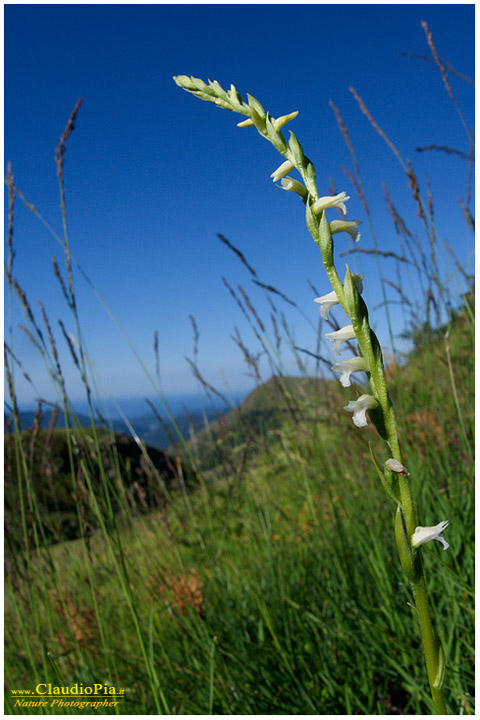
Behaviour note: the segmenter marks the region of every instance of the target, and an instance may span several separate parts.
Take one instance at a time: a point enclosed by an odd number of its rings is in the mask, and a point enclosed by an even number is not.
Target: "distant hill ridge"
[[[77,501],[81,504],[84,529],[89,534],[99,528],[99,511],[105,519],[109,517],[111,507],[116,515],[124,509],[138,514],[164,507],[171,492],[195,482],[195,474],[187,462],[180,463],[162,451],[139,444],[125,434],[82,428],[68,431],[64,429],[29,431],[23,431],[20,435],[24,458],[19,473],[17,466],[16,437],[8,434],[5,439],[5,474],[4,485],[5,507],[5,545],[11,549],[23,543],[22,522],[22,503],[29,528],[36,524],[38,533],[49,543],[75,538],[81,535]],[[19,474],[21,478],[23,502],[19,491]],[[34,504],[30,499],[33,491],[35,498]]]

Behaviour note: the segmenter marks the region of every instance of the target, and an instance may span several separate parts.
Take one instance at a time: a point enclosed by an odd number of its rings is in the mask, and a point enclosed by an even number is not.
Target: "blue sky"
[[[5,6],[5,161],[11,160],[16,184],[60,235],[61,221],[54,152],[63,129],[78,97],[85,98],[66,153],[65,176],[71,250],[117,318],[150,371],[154,373],[153,334],[158,330],[162,388],[166,394],[194,391],[196,383],[183,356],[192,356],[193,335],[189,315],[194,315],[199,331],[199,367],[210,383],[233,391],[252,387],[241,354],[231,337],[236,325],[250,350],[258,351],[254,337],[221,279],[243,286],[262,316],[268,320],[269,308],[264,291],[252,284],[249,273],[216,237],[220,232],[244,253],[262,281],[281,290],[301,307],[303,315],[278,300],[299,345],[314,350],[318,312],[307,278],[323,293],[329,290],[318,250],[305,229],[303,207],[297,197],[276,188],[268,177],[282,159],[253,129],[237,129],[239,117],[194,98],[174,85],[172,75],[185,74],[215,80],[256,96],[275,117],[298,109],[300,115],[290,126],[317,167],[318,189],[327,195],[330,178],[350,195],[349,218],[366,220],[363,207],[340,167],[353,168],[350,156],[328,102],[330,98],[341,111],[356,150],[380,248],[398,253],[398,239],[384,204],[383,181],[403,216],[424,240],[404,174],[392,154],[361,113],[348,87],[353,85],[404,158],[410,158],[425,190],[426,177],[430,178],[439,233],[451,241],[466,267],[473,242],[466,232],[456,196],[465,197],[467,166],[459,157],[432,152],[416,153],[417,146],[447,145],[468,153],[468,139],[435,64],[401,52],[431,57],[421,22],[426,19],[440,55],[460,72],[474,77],[474,5],[307,5],[9,5]],[[150,395],[149,382],[116,328],[78,272],[76,276],[80,319],[100,395]],[[62,261],[62,250],[41,224],[16,202],[14,273],[39,317],[37,299],[42,298],[61,348],[65,345],[56,323],[61,318],[69,332],[75,329],[50,266],[54,254]],[[40,362],[26,336],[14,329],[14,351],[44,397],[54,397]],[[352,255],[351,266],[366,275],[364,296],[371,308],[380,302],[376,263]],[[473,87],[454,74],[448,76],[468,125],[473,126]],[[77,371],[62,348],[62,363],[72,399],[83,395]],[[390,346],[382,309],[371,315],[383,346]],[[17,376],[20,400],[32,399],[32,389]],[[386,277],[395,280],[395,264],[389,259],[381,267]],[[368,224],[363,224],[362,247],[373,247]],[[397,306],[391,306],[397,332],[403,319]],[[13,326],[24,321],[18,308],[13,309]],[[294,370],[287,352],[284,359],[286,373]],[[349,238],[337,240],[337,247],[349,247]]]

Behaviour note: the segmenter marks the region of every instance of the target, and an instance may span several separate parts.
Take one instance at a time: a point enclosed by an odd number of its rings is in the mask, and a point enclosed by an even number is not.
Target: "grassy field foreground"
[[[101,531],[45,548],[32,527],[29,557],[6,578],[6,648],[7,712],[37,712],[19,705],[12,691],[49,683],[63,686],[100,684],[124,691],[116,709],[100,708],[96,712],[130,714],[395,714],[432,712],[416,618],[409,604],[411,599],[397,562],[393,530],[393,504],[386,496],[371,461],[369,447],[381,448],[374,429],[355,430],[348,415],[335,409],[348,392],[339,387],[323,406],[324,419],[313,418],[300,392],[296,400],[292,380],[283,383],[297,412],[230,448],[236,463],[228,474],[224,457],[192,492],[176,492],[164,509],[143,516],[129,511],[103,516]],[[446,699],[451,713],[473,713],[473,553],[474,513],[471,454],[473,431],[473,363],[471,323],[468,313],[461,313],[451,325],[447,347],[443,329],[420,344],[405,367],[389,369],[391,389],[398,411],[407,466],[425,525],[448,518],[448,554],[436,543],[424,553],[430,591],[447,657]],[[64,705],[42,711],[78,714],[92,710]]]

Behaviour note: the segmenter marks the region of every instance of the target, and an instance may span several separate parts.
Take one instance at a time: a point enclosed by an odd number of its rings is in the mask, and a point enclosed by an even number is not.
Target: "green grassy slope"
[[[352,396],[353,388],[332,387],[331,397],[322,387],[319,405],[307,381],[284,379],[259,388],[246,402],[245,413],[281,409],[272,426],[265,425],[248,443],[233,415],[229,420],[233,451],[222,454],[221,434],[215,435],[215,482],[202,482],[195,491],[177,493],[161,511],[130,518],[129,523],[33,553],[23,566],[7,574],[6,653],[7,689],[67,678],[69,684],[107,681],[126,690],[119,712],[137,714],[423,714],[432,710],[420,647],[419,631],[409,592],[397,562],[393,530],[394,506],[380,485],[369,456],[369,443],[381,463],[386,453],[373,428],[356,429],[342,407]],[[467,316],[460,316],[450,329],[448,353],[442,331],[416,350],[405,367],[389,369],[389,384],[397,407],[405,455],[419,511],[418,524],[429,525],[448,518],[448,553],[437,542],[423,552],[430,591],[447,656],[446,697],[451,713],[473,713],[473,467],[471,461],[473,430],[473,361],[471,325]]]

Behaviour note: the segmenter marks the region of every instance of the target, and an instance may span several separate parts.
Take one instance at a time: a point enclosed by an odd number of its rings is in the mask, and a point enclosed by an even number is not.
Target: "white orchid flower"
[[[330,231],[332,235],[341,232],[347,232],[352,238],[357,243],[360,239],[361,235],[357,228],[363,222],[358,220],[350,221],[338,220],[334,220],[329,223]]]
[[[345,192],[342,192],[337,195],[333,196],[325,196],[318,199],[312,206],[312,211],[316,214],[320,214],[324,210],[328,208],[334,207],[338,207],[341,211],[343,215],[347,215],[347,209],[344,203],[351,198],[347,196]]]
[[[287,160],[279,166],[270,176],[274,182],[279,182],[277,181],[284,177],[296,167],[290,160]]]
[[[308,192],[305,186],[296,180],[290,177],[285,177],[281,179],[280,187],[285,190],[299,194],[304,200],[308,196]]]
[[[349,401],[348,405],[344,407],[344,410],[353,413],[353,423],[359,428],[367,426],[366,410],[373,409],[378,406],[378,401],[373,396],[364,394],[354,401]]]
[[[349,340],[355,339],[355,333],[351,324],[350,324],[334,332],[324,334],[326,338],[333,343],[333,349],[336,354],[340,356],[340,348],[342,343]]]
[[[332,306],[339,303],[337,295],[335,291],[332,292],[314,299],[314,302],[317,302],[321,304],[320,311],[321,316],[326,320],[328,320],[329,312]],[[363,275],[353,274],[352,275],[353,280],[360,294],[363,290],[363,286],[362,282],[363,278]]]
[[[320,303],[320,313],[322,317],[326,320],[328,320],[329,310],[330,312],[331,307],[339,303],[337,295],[335,291],[333,291],[325,295],[314,299],[314,302]]]
[[[335,372],[341,373],[340,377],[340,381],[343,387],[347,387],[351,386],[350,377],[352,373],[362,371],[366,372],[369,369],[367,361],[362,357],[355,357],[348,359],[339,361],[332,365],[332,370]]]
[[[448,550],[449,545],[442,535],[443,531],[446,529],[449,523],[448,521],[443,521],[435,526],[422,527],[422,526],[417,527],[411,538],[411,543],[413,548],[416,548],[423,544],[432,540],[437,540],[442,543],[444,550]]]

